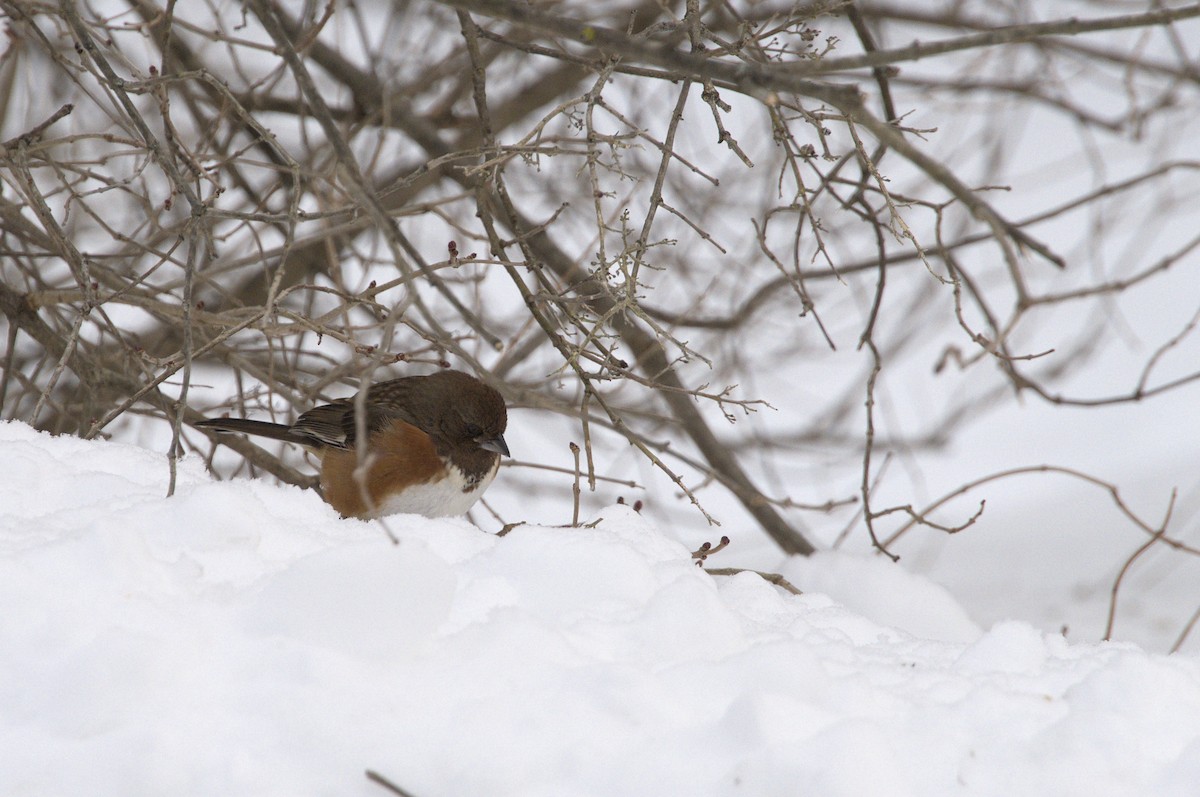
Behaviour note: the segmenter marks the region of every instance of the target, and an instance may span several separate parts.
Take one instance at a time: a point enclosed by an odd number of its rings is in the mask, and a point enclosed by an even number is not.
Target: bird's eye
[[[482,435],[483,431],[481,427],[473,423],[467,424],[466,430],[468,435],[473,438]]]

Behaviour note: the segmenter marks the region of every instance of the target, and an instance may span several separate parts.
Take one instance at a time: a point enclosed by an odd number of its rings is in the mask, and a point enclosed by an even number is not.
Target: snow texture
[[[980,630],[945,590],[884,560],[829,553],[789,563],[784,574],[806,591],[794,596],[750,573],[715,578],[693,564],[687,550],[623,505],[607,508],[589,528],[520,527],[501,539],[463,520],[392,517],[395,546],[377,523],[341,520],[312,493],[255,480],[214,483],[195,459],[180,462],[176,496],[166,497],[167,469],[163,456],[125,445],[51,437],[13,422],[0,425],[0,793],[7,795],[388,795],[364,774],[372,769],[418,797],[461,795],[570,797],[574,795],[914,795],[1196,795],[1200,786],[1200,664],[1195,657],[1152,655],[1128,644],[1072,644],[1015,621]]]

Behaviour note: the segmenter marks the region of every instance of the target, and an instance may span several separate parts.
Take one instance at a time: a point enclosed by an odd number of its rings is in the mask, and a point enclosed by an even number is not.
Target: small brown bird
[[[357,432],[355,397],[346,397],[306,411],[291,425],[230,418],[204,420],[195,426],[222,432],[236,432],[288,441],[308,448],[320,456],[320,481],[326,501],[345,517],[369,518],[398,513],[414,513],[434,517],[464,514],[490,485],[498,469],[501,455],[510,455],[503,435],[507,422],[506,407],[500,394],[471,375],[456,370],[443,370],[430,375],[404,377],[370,385],[365,398],[368,470],[363,484],[353,477],[359,461],[355,440]]]

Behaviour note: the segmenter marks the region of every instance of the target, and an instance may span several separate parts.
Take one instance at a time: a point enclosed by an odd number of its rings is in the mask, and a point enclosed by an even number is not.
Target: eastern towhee
[[[310,448],[320,457],[320,481],[326,502],[344,516],[366,518],[398,513],[415,513],[433,517],[465,514],[491,483],[498,469],[501,455],[510,455],[503,436],[507,420],[505,404],[499,392],[460,370],[443,370],[430,375],[404,377],[370,385],[365,396],[366,479],[354,478],[359,462],[355,400],[352,395],[306,411],[291,425],[233,418],[209,419],[195,425],[220,432],[237,432],[288,441]]]

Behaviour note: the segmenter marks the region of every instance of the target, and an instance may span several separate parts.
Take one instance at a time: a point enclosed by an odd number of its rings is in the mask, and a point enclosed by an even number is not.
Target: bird
[[[313,451],[320,458],[320,483],[324,499],[344,517],[368,519],[406,512],[435,518],[465,514],[494,480],[502,456],[511,456],[504,436],[508,414],[501,394],[472,375],[448,368],[428,375],[406,376],[369,385],[362,405],[366,413],[365,478],[355,477],[360,462],[357,441],[359,430],[355,396],[337,399],[305,411],[291,425],[236,418],[215,418],[197,422],[195,426],[223,433],[243,433],[296,443]]]

